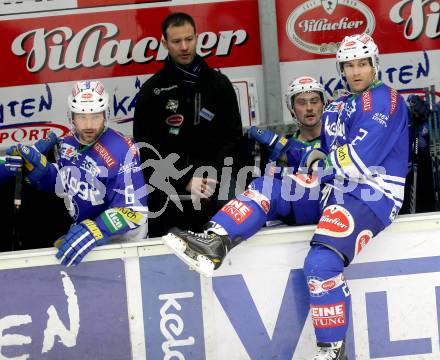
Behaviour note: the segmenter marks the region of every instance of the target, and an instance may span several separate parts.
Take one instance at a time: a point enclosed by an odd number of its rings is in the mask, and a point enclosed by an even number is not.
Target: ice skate
[[[163,241],[178,257],[192,268],[203,275],[210,277],[213,275],[213,271],[219,267],[231,246],[231,242],[227,235],[220,235],[208,229],[201,233],[196,233],[189,231],[184,231],[173,227],[167,235],[163,236]]]
[[[339,342],[324,343],[318,342],[318,351],[313,360],[347,360],[345,353],[345,341],[337,341]]]

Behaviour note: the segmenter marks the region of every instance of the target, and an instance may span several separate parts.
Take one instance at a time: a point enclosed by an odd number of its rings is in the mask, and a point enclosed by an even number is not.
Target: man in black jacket
[[[163,68],[143,84],[136,103],[133,134],[136,142],[140,143],[145,180],[151,187],[149,197],[149,237],[164,236],[172,226],[178,226],[198,232],[203,225],[227,200],[227,196],[218,196],[219,190],[222,195],[234,196],[233,190],[234,179],[227,176],[221,177],[223,168],[229,169],[237,154],[238,145],[242,135],[242,125],[236,95],[232,85],[228,78],[219,72],[210,68],[196,52],[197,37],[194,19],[186,13],[172,13],[162,22],[163,45],[167,48],[169,55]]]

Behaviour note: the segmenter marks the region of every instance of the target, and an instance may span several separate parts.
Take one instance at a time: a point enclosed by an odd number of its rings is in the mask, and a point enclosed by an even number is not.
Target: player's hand
[[[301,158],[299,168],[303,170],[304,172],[309,173],[317,169],[317,167],[324,167],[325,163],[325,159],[327,158],[327,154],[323,151],[319,149],[311,149],[307,151],[306,151]]]
[[[8,148],[7,153],[8,155],[19,156],[24,160],[24,164],[26,168],[29,172],[27,179],[32,183],[38,182],[43,176],[45,176],[49,169],[47,160],[45,156],[40,153],[37,149],[24,145],[19,144]]]
[[[41,154],[47,154],[60,140],[54,132],[50,132],[46,138],[47,139],[41,139],[34,143],[33,147],[37,149]]]
[[[262,129],[252,126],[249,131],[249,135],[257,141],[262,144],[267,146],[271,149],[271,153],[269,157],[269,161],[276,161],[287,151],[288,147],[288,139],[282,136],[280,136],[271,131],[267,129]]]
[[[214,194],[216,186],[218,182],[215,179],[198,177],[193,177],[184,189],[192,194],[200,198],[210,198]]]
[[[104,244],[108,241],[108,236],[102,232],[94,221],[90,220],[86,220],[76,225],[72,226],[66,235],[56,241],[54,245],[59,248],[56,257],[61,260],[61,263],[66,266],[78,265],[85,256],[96,246]]]
[[[4,167],[9,172],[14,175],[16,174],[18,169],[22,167],[23,163],[23,159],[19,156],[9,155],[7,155],[3,158],[4,162],[2,161],[0,162]]]

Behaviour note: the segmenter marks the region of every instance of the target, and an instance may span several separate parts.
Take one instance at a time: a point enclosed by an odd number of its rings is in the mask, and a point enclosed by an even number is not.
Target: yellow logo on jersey
[[[283,137],[278,141],[283,145],[283,146],[287,144],[288,140],[287,138]]]
[[[337,159],[340,165],[344,168],[349,166],[352,165],[352,160],[350,157],[348,150],[348,145],[346,144],[342,146],[337,148],[336,151],[337,155]]]

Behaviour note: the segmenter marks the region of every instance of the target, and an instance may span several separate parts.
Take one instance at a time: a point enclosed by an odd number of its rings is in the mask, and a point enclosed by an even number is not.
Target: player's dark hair
[[[162,34],[165,40],[167,40],[167,32],[166,32],[169,27],[176,26],[182,26],[188,23],[193,27],[194,31],[195,34],[196,32],[196,28],[194,20],[190,15],[182,12],[176,12],[168,15],[165,19],[162,24]]]

